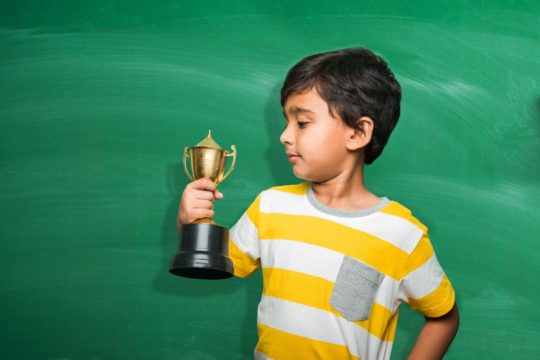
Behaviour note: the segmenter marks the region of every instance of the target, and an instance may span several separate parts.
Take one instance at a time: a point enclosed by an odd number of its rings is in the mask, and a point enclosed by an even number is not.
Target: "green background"
[[[239,153],[235,172],[219,187],[226,197],[216,205],[216,221],[230,228],[260,190],[273,186],[296,182],[278,139],[283,123],[278,93],[287,70],[298,60],[313,53],[354,46],[365,46],[386,58],[403,88],[402,117],[383,155],[367,171],[367,184],[374,193],[405,203],[428,227],[439,258],[456,289],[462,324],[447,359],[540,359],[539,339],[540,188],[540,3],[536,1],[338,1],[139,1],[1,1],[0,14],[0,359],[250,359],[256,340],[256,310],[261,290],[260,272],[250,278],[211,282],[174,277],[166,271],[178,244],[175,223],[179,199],[188,180],[181,169],[181,150],[202,140],[209,128],[224,149],[235,143]],[[424,318],[402,306],[393,359],[403,359],[412,345]]]

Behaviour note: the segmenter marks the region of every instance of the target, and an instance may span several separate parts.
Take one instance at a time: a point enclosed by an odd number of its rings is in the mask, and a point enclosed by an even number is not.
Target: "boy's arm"
[[[425,317],[425,322],[421,330],[414,346],[408,359],[411,360],[424,360],[441,359],[449,347],[457,332],[459,325],[459,313],[456,304],[454,304],[453,308],[446,314],[438,318],[433,318]]]
[[[400,284],[400,299],[405,302],[413,309],[424,315],[425,322],[419,334],[416,342],[410,354],[409,360],[426,359],[441,359],[450,345],[457,331],[459,324],[459,316],[455,300],[455,292],[451,283],[447,277],[437,259],[426,228],[421,238],[405,263],[405,275]]]
[[[256,271],[260,264],[260,254],[258,240],[258,219],[260,195],[255,200],[230,230],[229,233],[229,256],[233,262],[234,268],[234,275],[240,277],[245,277]],[[216,186],[210,179],[202,178],[188,184],[183,192],[179,207],[177,219],[177,228],[180,233],[183,224],[189,224],[200,218],[212,218],[214,215],[214,201],[223,199],[223,194],[217,190]]]

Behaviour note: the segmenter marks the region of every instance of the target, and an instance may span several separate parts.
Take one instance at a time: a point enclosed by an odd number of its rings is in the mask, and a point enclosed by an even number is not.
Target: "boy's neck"
[[[372,193],[365,187],[363,171],[363,164],[362,166],[354,168],[349,171],[345,171],[333,178],[320,182],[311,182],[313,193],[319,202],[329,207],[342,210],[358,210],[370,207],[378,203],[381,199]]]

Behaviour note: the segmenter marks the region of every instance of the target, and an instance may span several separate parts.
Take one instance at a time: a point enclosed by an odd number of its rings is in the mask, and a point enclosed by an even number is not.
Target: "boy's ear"
[[[372,119],[367,116],[363,116],[357,120],[356,128],[351,130],[347,139],[346,146],[348,150],[354,151],[365,147],[370,142],[373,133],[374,123]]]

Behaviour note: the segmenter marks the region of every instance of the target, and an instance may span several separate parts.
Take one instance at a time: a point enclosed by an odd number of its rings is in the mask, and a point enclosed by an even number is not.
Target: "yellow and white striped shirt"
[[[372,208],[358,211],[342,211],[326,207],[313,196],[310,182],[276,187],[261,192],[230,231],[229,255],[233,261],[235,276],[246,277],[261,267],[263,272],[263,291],[257,317],[259,340],[254,353],[256,359],[389,359],[397,324],[399,303],[405,302],[426,316],[439,317],[448,312],[454,304],[454,290],[438,262],[428,236],[427,228],[414,217],[408,209],[398,203],[385,198]]]

